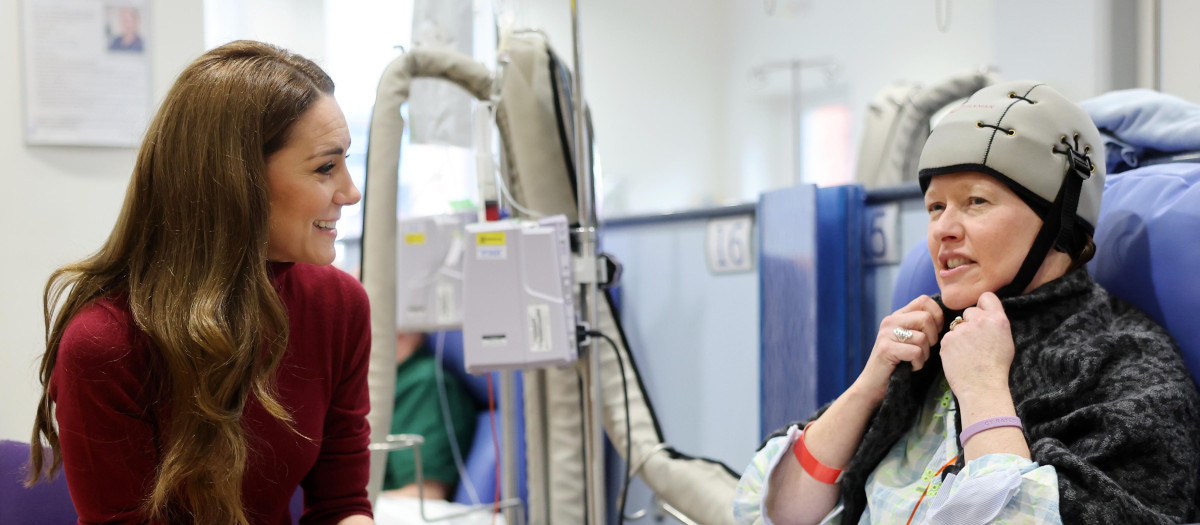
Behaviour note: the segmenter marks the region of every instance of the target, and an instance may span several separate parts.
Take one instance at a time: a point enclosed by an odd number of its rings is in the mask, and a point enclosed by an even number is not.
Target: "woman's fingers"
[[[914,371],[922,369],[929,356],[929,345],[925,335],[921,332],[913,332],[913,337],[904,343],[894,342],[890,344],[888,349],[896,364],[902,361],[906,361],[912,363]]]
[[[920,312],[927,314],[929,316],[928,331],[922,326],[922,330],[927,332],[930,336],[931,345],[936,343],[943,324],[943,311],[936,301],[927,295],[923,295],[916,298],[905,306],[893,313],[892,315],[897,315]]]
[[[888,338],[889,342],[901,345],[923,347],[927,348],[930,346],[928,333],[923,330],[901,328],[897,328],[888,333]],[[895,332],[899,331],[907,337],[902,337]]]
[[[940,315],[936,316],[924,309],[905,312],[898,311],[885,319],[881,324],[881,335],[894,337],[893,330],[897,327],[924,333],[928,344],[936,344],[941,326]]]
[[[944,373],[951,387],[960,398],[969,397],[976,393],[996,391],[1007,387],[1009,373],[1015,352],[1009,321],[998,298],[994,294],[986,293],[980,296],[978,306],[967,308],[962,315],[964,322],[959,323],[953,331],[944,337],[941,354]]]
[[[884,326],[877,341],[878,350],[881,356],[894,366],[902,361],[912,362],[915,370],[919,370],[928,358],[930,346],[931,337],[926,329],[906,328],[899,324],[888,331]],[[928,317],[920,312],[911,312],[892,319],[902,323],[906,321],[915,326],[917,322],[931,322]]]
[[[985,311],[992,312],[992,311],[1003,313],[1004,309],[1000,299],[992,292],[986,292],[981,295],[977,304],[978,308]]]
[[[937,343],[942,323],[942,312],[937,303],[927,296],[921,296],[885,318],[880,325],[876,340],[866,367],[860,375],[858,383],[882,396],[892,372],[900,362],[911,362],[914,370],[921,370],[929,358],[930,346]]]

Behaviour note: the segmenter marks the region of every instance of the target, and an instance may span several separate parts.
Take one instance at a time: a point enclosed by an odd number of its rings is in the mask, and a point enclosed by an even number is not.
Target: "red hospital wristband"
[[[830,484],[835,484],[839,482],[843,473],[843,470],[832,468],[823,464],[810,454],[805,444],[803,433],[806,433],[812,422],[809,422],[805,427],[800,437],[793,446],[793,452],[803,469],[813,478],[821,483]]]

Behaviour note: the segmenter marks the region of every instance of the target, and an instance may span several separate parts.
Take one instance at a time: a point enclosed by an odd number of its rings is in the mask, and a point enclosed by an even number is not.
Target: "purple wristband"
[[[970,438],[979,433],[988,430],[1001,427],[1014,427],[1023,429],[1020,418],[1013,416],[1004,416],[984,419],[968,426],[960,433],[960,443],[965,445]]]

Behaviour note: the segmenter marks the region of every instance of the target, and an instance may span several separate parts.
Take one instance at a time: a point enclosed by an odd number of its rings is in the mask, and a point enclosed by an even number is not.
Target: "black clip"
[[[1076,132],[1073,136],[1074,145],[1067,141],[1067,137],[1065,135],[1061,137],[1060,142],[1065,146],[1062,150],[1052,147],[1052,152],[1067,155],[1069,163],[1069,169],[1079,175],[1082,180],[1088,180],[1095,170],[1095,166],[1087,154],[1090,150],[1090,146],[1085,146],[1080,152],[1079,143],[1080,134]]]
[[[1089,179],[1094,169],[1091,159],[1085,154],[1073,148],[1066,148],[1065,154],[1067,155],[1070,163],[1070,169],[1078,175],[1084,180]]]

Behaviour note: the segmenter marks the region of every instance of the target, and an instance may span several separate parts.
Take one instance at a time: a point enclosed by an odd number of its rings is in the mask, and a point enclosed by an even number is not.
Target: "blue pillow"
[[[1195,270],[1200,264],[1200,188],[1196,184],[1200,179],[1200,164],[1179,163],[1148,166],[1108,176],[1096,233],[1097,255],[1089,265],[1092,276],[1113,295],[1132,303],[1166,328],[1179,344],[1185,360],[1194,377],[1200,376],[1200,323],[1195,319],[1200,302],[1200,281]]]
[[[892,311],[898,310],[920,295],[934,295],[940,293],[927,243],[923,237],[906,255],[902,262],[898,271],[892,298]]]

